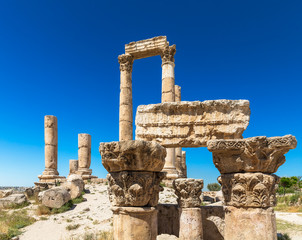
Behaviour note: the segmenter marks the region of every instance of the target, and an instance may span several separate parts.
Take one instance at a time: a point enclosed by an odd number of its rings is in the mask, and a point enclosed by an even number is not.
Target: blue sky
[[[296,135],[299,146],[286,155],[287,161],[276,173],[281,176],[302,175],[302,150],[299,141],[302,137],[302,26],[302,1],[261,1],[257,0],[251,1],[151,1],[66,1],[13,0],[0,2],[0,139],[0,185],[20,185],[31,186],[44,169],[44,115],[55,115],[58,119],[58,169],[61,175],[68,175],[68,159],[77,159],[77,133],[88,133],[92,135],[92,162],[91,167],[95,176],[106,177],[106,171],[102,166],[98,148],[99,142],[118,141],[119,72],[118,55],[124,53],[124,44],[160,35],[166,35],[170,44],[176,44],[175,67],[176,84],[182,86],[182,100],[245,99],[250,100],[251,112],[250,124],[244,133],[244,137],[261,136],[281,136],[287,134]],[[134,110],[141,104],[159,103],[161,98],[161,58],[156,57],[135,61],[133,68],[133,98]],[[187,149],[188,177],[204,179],[206,184],[215,181],[219,174],[213,164],[211,155],[206,148]]]

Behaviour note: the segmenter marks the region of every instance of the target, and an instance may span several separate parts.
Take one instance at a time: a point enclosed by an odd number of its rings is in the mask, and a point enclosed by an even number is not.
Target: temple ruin
[[[274,174],[285,161],[284,154],[296,147],[297,142],[294,136],[289,135],[282,137],[257,137],[244,139],[242,135],[249,123],[250,115],[249,100],[213,100],[201,102],[197,101],[191,102],[181,100],[180,87],[175,85],[175,76],[174,72],[176,47],[169,44],[166,37],[162,36],[136,42],[132,42],[125,45],[125,53],[118,57],[120,65],[120,104],[119,127],[119,142],[101,143],[99,148],[103,165],[109,173],[107,177],[109,184],[108,188],[113,214],[114,240],[131,239],[155,240],[158,234],[162,232],[168,232],[186,240],[216,240],[220,239],[231,240],[277,240],[275,215],[273,209],[275,202],[276,186],[279,178]],[[225,201],[224,205],[217,208],[201,206],[199,197],[204,184],[202,180],[186,178],[186,154],[182,151],[182,147],[206,147],[213,153],[213,162],[222,175],[218,179],[221,185]],[[137,108],[135,119],[135,140],[133,140],[132,69],[133,60],[160,55],[162,60],[162,98],[159,104],[142,105]],[[157,206],[159,192],[161,188],[159,184],[164,179],[172,184],[178,197],[178,207],[172,206]],[[163,207],[172,217],[166,217],[173,227],[158,225],[161,220],[157,210]],[[212,231],[214,225],[217,232]],[[207,226],[211,221],[212,227]]]

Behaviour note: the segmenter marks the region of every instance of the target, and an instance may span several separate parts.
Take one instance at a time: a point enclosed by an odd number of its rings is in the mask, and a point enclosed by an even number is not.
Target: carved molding
[[[217,179],[222,186],[222,190],[224,197],[226,206],[243,207],[261,207],[263,208],[275,206],[276,202],[276,190],[278,187],[279,177],[273,174],[253,173],[237,173],[233,174],[223,174]]]
[[[165,176],[165,173],[161,172],[141,172],[125,171],[121,171],[123,172],[109,173],[107,177],[109,184],[108,189],[109,195],[109,199],[113,207],[114,206],[127,207],[131,206],[132,207],[155,206],[158,204],[159,196],[159,192],[164,189],[159,185],[161,181]]]
[[[243,139],[214,140],[208,141],[207,147],[209,151],[213,152],[213,160],[215,165],[222,174],[226,173],[245,172],[252,172],[275,173],[278,169],[285,161],[285,154],[291,149],[295,148],[297,144],[296,138],[290,134],[282,137],[268,137],[262,136]]]
[[[174,56],[176,52],[176,47],[177,46],[173,45],[172,46],[166,45],[161,54],[162,61],[162,65],[163,64],[170,62],[173,62],[174,64],[175,59],[174,61]]]
[[[175,192],[178,197],[178,201],[179,207],[184,208],[189,208],[200,207],[201,203],[200,196],[202,191],[203,185],[203,180],[199,179],[185,178],[181,178],[173,181],[173,187],[175,190]]]
[[[132,55],[128,54],[123,54],[118,56],[118,60],[120,65],[120,71],[123,71],[132,72],[132,68],[134,59]]]

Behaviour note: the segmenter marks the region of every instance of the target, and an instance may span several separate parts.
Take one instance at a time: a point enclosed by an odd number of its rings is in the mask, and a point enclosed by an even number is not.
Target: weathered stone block
[[[165,147],[206,147],[209,140],[214,139],[225,139],[242,138],[242,134],[249,124],[250,114],[249,101],[245,100],[214,100],[201,102],[197,101],[193,102],[168,102],[159,104],[143,105],[138,107],[136,115],[136,140],[156,141]]]
[[[65,188],[61,187],[54,187],[54,188],[47,190],[43,193],[42,198],[42,204],[48,207],[53,208],[59,208],[61,207],[70,200],[71,200],[71,196],[67,190]]]
[[[164,166],[166,154],[166,149],[159,144],[155,142],[151,142],[132,140],[127,141],[123,141],[106,143],[100,143],[99,150],[102,157],[102,163],[105,168],[108,172],[131,171],[154,171],[158,172],[162,170]]]
[[[27,200],[25,194],[12,194],[8,196],[0,199],[0,209],[5,208],[13,207],[15,205],[19,205],[25,203]]]
[[[157,205],[158,215],[158,235],[163,234],[167,234],[172,235],[179,236],[179,214],[178,205],[176,204],[159,204]]]
[[[282,137],[268,137],[262,136],[243,139],[225,140],[212,140],[208,142],[208,150],[213,153],[213,161],[215,165],[222,174],[226,173],[247,172],[254,172],[273,173],[277,171],[279,167],[285,162],[285,154],[291,149],[295,148],[297,144],[296,138],[290,134]]]

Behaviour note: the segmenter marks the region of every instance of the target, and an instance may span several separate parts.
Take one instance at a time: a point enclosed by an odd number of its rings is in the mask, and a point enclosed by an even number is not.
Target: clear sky
[[[77,133],[88,133],[92,135],[92,174],[102,177],[106,176],[98,150],[99,142],[118,141],[119,85],[119,67],[117,55],[124,53],[124,44],[156,36],[166,35],[170,44],[176,44],[175,67],[176,84],[182,86],[182,100],[246,99],[250,101],[251,113],[250,123],[243,137],[262,136],[280,136],[293,133],[297,138],[298,146],[286,155],[287,161],[276,173],[281,176],[302,175],[302,150],[300,142],[302,135],[302,1],[261,0],[245,1],[240,0],[228,1],[199,0],[195,1],[113,1],[12,0],[0,2],[0,185],[20,185],[31,186],[44,169],[44,115],[55,115],[58,119],[58,169],[61,175],[68,175],[68,159],[77,159]],[[133,103],[135,112],[138,105],[161,102],[161,58],[157,57],[134,61],[133,70]],[[206,184],[215,181],[219,174],[212,161],[212,157],[206,148],[187,149],[188,177],[204,179]]]

